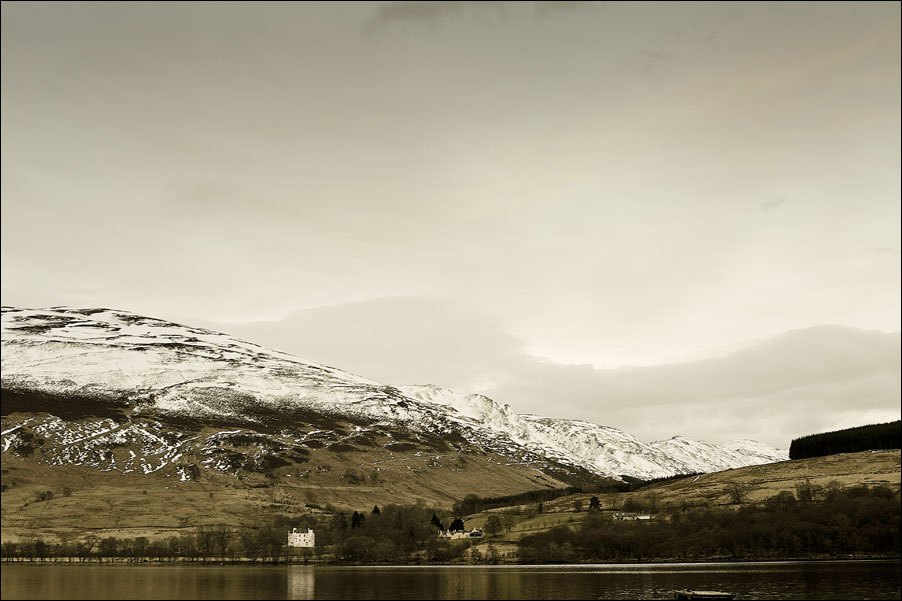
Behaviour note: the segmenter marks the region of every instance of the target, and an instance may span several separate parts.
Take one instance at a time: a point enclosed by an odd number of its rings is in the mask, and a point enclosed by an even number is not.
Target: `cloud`
[[[785,197],[781,197],[781,198],[773,200],[767,201],[762,202],[760,206],[763,211],[767,211],[774,210],[782,206],[786,201]]]
[[[297,311],[278,321],[264,321],[245,324],[206,324],[212,327],[275,349],[286,351],[313,362],[322,363],[391,384],[434,383],[449,387],[466,387],[487,381],[495,374],[504,372],[522,360],[521,341],[505,332],[494,319],[466,304],[444,298],[391,297]]]
[[[508,2],[468,2],[456,1],[438,2],[416,1],[382,3],[364,26],[364,34],[372,34],[387,28],[399,25],[423,26],[435,30],[450,22],[468,19],[482,25],[494,26],[513,15],[526,15],[539,19],[545,19],[585,8],[589,3],[577,1],[516,3]]]
[[[458,17],[462,15],[465,9],[465,3],[455,1],[441,2],[411,1],[409,2],[392,2],[380,5],[372,20],[376,22],[386,23],[395,22],[413,22],[426,23],[432,25],[447,18]]]
[[[724,356],[690,362],[616,369],[598,369],[588,365],[563,365],[527,354],[523,341],[507,331],[502,321],[454,299],[398,297],[299,311],[282,320],[239,325],[207,324],[247,339],[390,384],[433,383],[463,392],[480,392],[512,406],[518,412],[585,420],[622,429],[649,441],[679,434],[716,442],[749,437],[778,446],[787,446],[792,438],[814,432],[899,418],[900,367],[899,333],[885,333],[833,326],[823,326],[792,331],[745,346]]]
[[[621,428],[647,440],[680,434],[720,442],[737,438],[754,438],[779,446],[787,446],[792,438],[809,433],[865,423],[880,415],[882,420],[899,418],[899,335],[828,326],[823,326],[789,332],[751,345],[724,356],[698,361],[633,368],[600,370],[587,366],[563,366],[549,363],[526,365],[506,382],[490,392],[521,410],[525,404],[534,410],[568,418],[580,413],[583,419]]]
[[[636,54],[635,59],[642,70],[648,75],[664,65],[671,63],[677,59],[677,55],[665,50],[659,49],[644,49]]]
[[[586,8],[590,3],[582,1],[562,1],[539,1],[533,3],[533,11],[536,16],[540,18],[545,18],[552,17],[560,13],[567,13]],[[592,6],[596,7],[604,3],[600,2],[592,2]]]

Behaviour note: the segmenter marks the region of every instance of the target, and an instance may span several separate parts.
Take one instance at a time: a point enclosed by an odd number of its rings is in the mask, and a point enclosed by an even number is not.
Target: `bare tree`
[[[746,486],[739,483],[733,483],[728,485],[726,489],[727,496],[732,504],[742,504],[748,500],[749,488]]]
[[[214,544],[220,549],[220,560],[223,561],[229,550],[232,533],[228,527],[224,525],[220,525],[213,529],[213,536]]]
[[[502,528],[502,524],[500,519],[497,514],[492,514],[488,519],[485,526],[486,531],[489,535],[494,537],[501,532]]]
[[[515,524],[515,519],[513,513],[505,512],[502,516],[502,523],[507,533],[510,533],[512,529]]]

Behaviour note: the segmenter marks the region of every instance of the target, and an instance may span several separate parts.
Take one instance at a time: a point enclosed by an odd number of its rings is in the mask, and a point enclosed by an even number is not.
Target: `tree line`
[[[893,422],[863,426],[816,434],[809,435],[795,439],[791,443],[789,453],[791,459],[797,459],[870,450],[895,449],[902,448],[902,421],[898,420]]]
[[[437,537],[447,526],[438,515],[448,513],[421,505],[389,505],[381,509],[375,505],[371,511],[342,511],[330,507],[302,516],[276,516],[265,525],[233,527],[223,525],[198,527],[194,532],[175,535],[165,539],[150,539],[146,537],[99,537],[90,535],[81,540],[52,543],[37,537],[17,542],[3,542],[0,553],[5,561],[14,560],[42,561],[62,558],[72,562],[137,561],[236,562],[240,561],[269,562],[320,560],[327,556],[330,561],[357,563],[406,562],[421,558],[431,561],[451,561],[468,548],[469,544],[452,544]],[[312,549],[287,547],[287,533],[292,528],[314,528],[316,546]],[[450,526],[451,518],[445,515],[445,520]]]
[[[209,561],[236,561],[241,558],[256,561],[277,561],[285,557],[286,530],[275,526],[234,528],[225,526],[202,527],[191,533],[187,533],[163,539],[150,539],[146,537],[101,537],[89,535],[83,539],[53,543],[48,542],[38,537],[16,542],[6,541],[0,548],[3,560],[20,559],[35,561],[43,561],[50,558],[66,559],[70,562],[104,562],[116,559],[130,561],[170,561],[174,560],[202,562]]]
[[[747,504],[742,493],[733,500],[740,508],[683,507],[662,509],[655,500],[649,500],[645,509],[658,513],[648,522],[622,522],[613,519],[594,496],[581,524],[572,528],[565,525],[523,537],[518,541],[520,562],[560,562],[729,559],[766,559],[857,554],[899,554],[902,528],[900,496],[885,486],[844,488],[838,481],[822,486],[807,481],[797,484],[794,492],[784,491],[758,504]],[[93,536],[55,543],[38,538],[4,543],[0,549],[4,561],[42,561],[52,558],[78,562],[134,561],[251,562],[316,561],[343,563],[498,562],[492,542],[503,531],[509,531],[522,518],[513,512],[492,513],[484,525],[489,552],[477,553],[472,540],[449,541],[438,535],[446,529],[455,530],[465,527],[457,511],[452,513],[420,505],[390,505],[362,511],[342,511],[329,506],[304,515],[274,517],[265,524],[253,526],[202,526],[191,532],[159,539]],[[316,530],[316,548],[287,548],[287,533],[292,528]]]
[[[738,509],[675,509],[663,512],[648,522],[620,522],[603,513],[590,513],[577,529],[559,526],[547,531],[522,537],[519,542],[520,561],[546,563],[592,561],[691,560],[710,559],[766,559],[863,554],[899,555],[902,550],[902,526],[899,494],[884,486],[843,488],[836,483],[826,487],[804,483],[797,486],[796,494],[786,491],[767,499],[764,503],[744,506]]]
[[[591,485],[575,486],[550,489],[538,489],[510,495],[489,497],[483,497],[473,494],[467,494],[462,500],[455,503],[452,508],[452,512],[455,516],[460,517],[498,508],[530,504],[539,504],[562,497],[580,493],[617,492],[625,492],[631,490],[630,483],[609,480]]]

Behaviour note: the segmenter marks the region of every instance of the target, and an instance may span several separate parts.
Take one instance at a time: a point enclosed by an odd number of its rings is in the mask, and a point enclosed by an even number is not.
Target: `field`
[[[529,466],[505,465],[493,455],[457,457],[454,462],[438,461],[427,455],[410,455],[383,460],[378,471],[372,470],[372,455],[351,453],[329,454],[319,451],[313,471],[301,478],[284,470],[277,471],[277,477],[259,482],[241,481],[231,476],[206,473],[201,479],[184,481],[161,476],[105,472],[82,466],[49,466],[3,453],[2,490],[2,541],[38,536],[54,540],[65,540],[86,535],[166,537],[197,526],[227,524],[232,526],[265,524],[272,516],[316,512],[318,506],[370,511],[374,505],[422,503],[438,507],[450,507],[454,501],[470,493],[504,495],[542,488],[559,488],[567,485]]]
[[[899,449],[835,455],[754,466],[683,478],[653,485],[628,493],[584,493],[565,496],[543,503],[541,514],[535,504],[492,509],[468,516],[465,521],[467,528],[485,528],[489,516],[513,513],[513,524],[509,532],[504,527],[500,535],[477,546],[482,554],[489,553],[489,541],[502,557],[514,549],[516,541],[523,536],[543,531],[559,525],[578,527],[588,514],[587,509],[592,495],[599,498],[603,512],[613,512],[634,505],[662,510],[697,507],[738,507],[731,499],[730,490],[735,484],[744,492],[743,503],[760,502],[783,491],[795,494],[797,486],[809,484],[826,487],[833,482],[845,487],[863,484],[869,486],[884,485],[896,492],[900,491],[901,457]]]
[[[443,520],[451,516],[450,505],[468,494],[487,496],[508,494],[562,484],[529,467],[500,469],[493,456],[467,460],[465,467],[452,469],[404,460],[404,468],[382,471],[379,481],[349,483],[343,472],[345,466],[360,465],[360,458],[346,454],[332,459],[334,469],[316,476],[312,482],[284,477],[266,487],[235,486],[233,478],[178,482],[170,478],[101,472],[81,467],[50,467],[3,454],[2,540],[20,540],[35,536],[61,541],[80,538],[87,535],[160,538],[192,530],[198,526],[224,524],[233,526],[261,524],[278,515],[290,516],[321,511],[327,506],[368,511],[375,505],[422,503],[439,508]],[[492,513],[506,518],[509,526],[491,541],[501,556],[513,550],[516,539],[560,525],[578,526],[586,516],[591,496],[598,496],[604,512],[637,506],[662,510],[695,507],[733,506],[730,487],[741,487],[744,503],[761,501],[782,491],[794,492],[799,484],[886,485],[896,491],[900,489],[900,450],[827,456],[737,469],[664,482],[626,493],[579,493],[544,502],[540,512],[537,504],[498,508],[465,517],[467,528],[484,527]],[[487,552],[488,542],[478,547]],[[53,496],[39,500],[48,491]]]

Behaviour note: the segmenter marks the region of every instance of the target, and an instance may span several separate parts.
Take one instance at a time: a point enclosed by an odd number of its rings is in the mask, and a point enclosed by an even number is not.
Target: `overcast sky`
[[[392,384],[429,383],[488,394],[523,412],[587,419],[627,430],[647,440],[682,434],[716,442],[750,436],[779,446],[812,431],[891,419],[900,414],[900,3],[262,3],[2,3],[2,303],[21,306],[107,306],[212,327]]]

